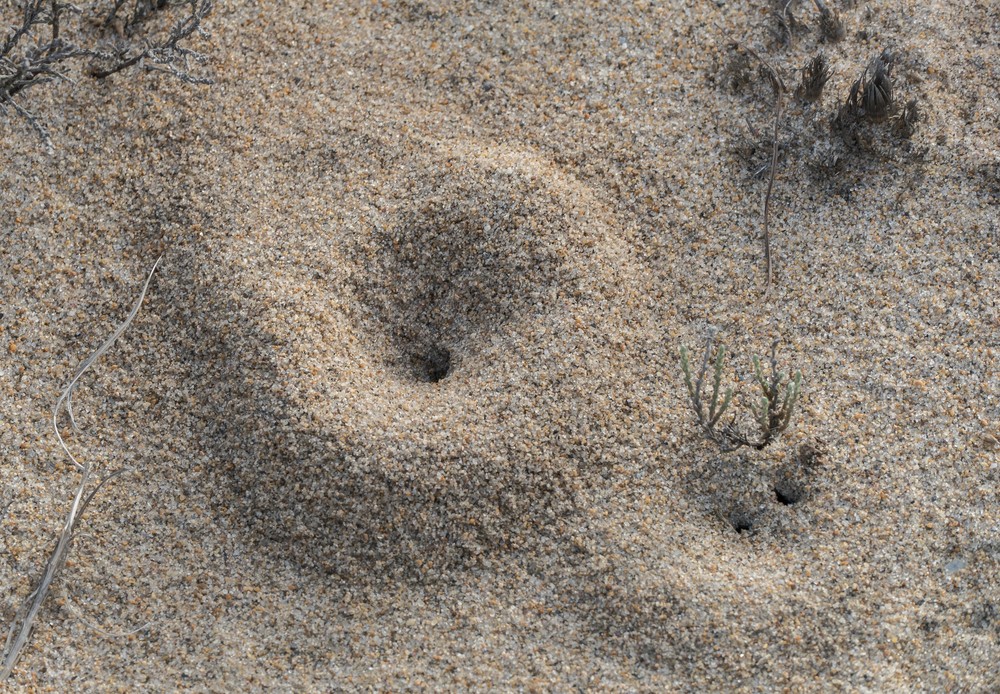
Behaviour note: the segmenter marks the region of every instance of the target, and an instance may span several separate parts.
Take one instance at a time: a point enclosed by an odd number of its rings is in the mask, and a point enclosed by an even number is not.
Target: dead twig
[[[69,416],[72,426],[76,428],[72,413],[71,402],[73,391],[82,376],[113,344],[132,322],[138,313],[162,256],[154,264],[129,315],[93,354],[82,363],[58,399],[53,409],[52,424],[55,435],[60,447],[73,466],[82,473],[69,512],[66,517],[55,548],[49,558],[42,576],[36,587],[26,599],[11,625],[3,652],[3,660],[0,681],[9,677],[29,636],[40,609],[56,576],[65,563],[78,525],[85,510],[103,486],[124,471],[119,471],[104,478],[87,494],[87,489],[92,477],[92,464],[88,461],[81,463],[71,453],[59,430],[59,419],[61,411],[65,408]]]
[[[772,257],[770,241],[770,214],[771,202],[776,175],[779,146],[778,138],[780,122],[784,109],[785,96],[787,89],[780,75],[774,67],[754,50],[729,36],[730,40],[738,47],[742,48],[749,53],[761,63],[766,72],[774,94],[774,115],[772,129],[772,146],[771,161],[767,191],[765,196],[763,218],[763,236],[766,271],[766,282],[763,296],[764,300],[769,296],[772,285]]]
[[[103,37],[95,38],[80,32],[67,31],[63,20],[66,15],[81,12],[75,6],[60,0],[25,0],[18,21],[0,42],[0,113],[12,113],[23,118],[52,152],[54,147],[46,127],[23,102],[23,92],[34,86],[59,80],[74,83],[70,76],[76,63],[90,59],[90,77],[101,79],[135,66],[150,71],[168,73],[185,82],[197,84],[209,84],[213,81],[193,68],[207,61],[206,56],[188,47],[188,40],[197,35],[206,35],[202,23],[212,11],[214,0],[185,0],[182,4],[189,7],[187,14],[174,25],[166,36],[139,38],[140,27],[152,16],[177,6],[167,0],[136,0],[131,13],[121,12],[127,0],[116,0],[101,27]],[[115,28],[116,39],[108,40],[108,27]]]
[[[190,0],[191,12],[175,25],[167,37],[160,43],[148,43],[140,50],[136,51],[130,43],[122,43],[110,50],[95,50],[90,53],[105,65],[91,70],[91,77],[102,79],[138,64],[152,71],[168,72],[182,81],[197,84],[212,84],[212,79],[192,74],[189,63],[203,63],[207,59],[204,55],[179,44],[195,34],[203,34],[202,21],[212,12],[213,0]],[[129,22],[129,28],[142,21],[155,10],[151,5],[144,15],[137,10]],[[114,11],[110,17],[115,17]]]

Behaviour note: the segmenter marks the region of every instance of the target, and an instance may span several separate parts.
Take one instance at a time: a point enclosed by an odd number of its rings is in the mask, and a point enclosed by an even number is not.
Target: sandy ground
[[[814,8],[803,3],[796,15],[810,25],[782,46],[763,3],[673,3],[277,3],[267,11],[224,1],[209,20],[210,88],[142,74],[26,92],[26,102],[51,128],[56,151],[51,157],[20,120],[0,119],[5,164],[0,169],[0,617],[8,624],[42,572],[78,477],[57,451],[50,408],[78,365],[125,317],[157,255],[164,257],[139,318],[77,390],[71,448],[104,475],[127,468],[96,497],[8,687],[13,691],[476,689],[664,691],[1000,691],[1000,258],[999,11],[989,3],[863,2],[841,9],[848,33],[841,43],[820,43]],[[732,350],[725,376],[748,394],[750,359],[780,337],[779,364],[803,371],[803,397],[788,432],[766,450],[722,453],[698,435],[677,362],[682,343],[697,350],[710,333]],[[769,85],[754,62],[741,63],[725,32],[765,55],[795,85],[797,70],[822,49],[835,72],[819,104],[786,103],[772,213],[774,290],[764,299],[761,218],[773,107]],[[917,99],[925,118],[908,141],[888,123],[834,132],[829,122],[865,64],[885,47],[896,52],[896,100]]]

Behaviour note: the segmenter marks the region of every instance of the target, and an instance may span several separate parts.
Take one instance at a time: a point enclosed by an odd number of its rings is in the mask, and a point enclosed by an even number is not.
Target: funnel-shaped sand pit
[[[235,274],[214,300],[236,315],[261,316],[280,305],[272,320],[232,325],[220,337],[238,383],[219,381],[226,433],[214,442],[220,455],[231,462],[234,482],[259,533],[269,540],[292,544],[304,559],[345,575],[403,573],[418,575],[474,564],[479,556],[519,548],[572,509],[581,474],[598,464],[585,456],[585,431],[611,421],[607,402],[578,395],[611,385],[616,358],[604,337],[610,328],[589,318],[595,303],[620,304],[633,296],[634,271],[610,212],[583,186],[535,153],[461,140],[447,145],[412,143],[409,160],[378,172],[392,193],[377,201],[378,212],[350,233],[334,228],[327,239],[329,254],[342,256],[347,271],[336,284],[305,272],[282,278],[268,277],[269,266],[252,264]],[[283,245],[283,230],[255,209],[253,227],[262,231],[242,242]],[[249,251],[226,241],[223,254],[242,257]],[[209,325],[217,309],[199,311]],[[253,350],[261,343],[275,344],[276,350]]]

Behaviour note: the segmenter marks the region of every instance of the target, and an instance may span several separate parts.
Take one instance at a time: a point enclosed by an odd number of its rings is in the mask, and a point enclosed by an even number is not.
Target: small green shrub
[[[690,403],[705,438],[716,443],[724,453],[745,446],[760,450],[772,443],[788,426],[801,391],[801,372],[797,370],[791,379],[777,369],[776,351],[779,340],[772,344],[770,358],[770,373],[766,375],[758,357],[753,357],[753,380],[760,389],[760,396],[749,403],[748,408],[754,420],[755,432],[739,425],[735,414],[726,424],[719,424],[733,402],[734,388],[722,389],[722,375],[726,351],[723,345],[715,349],[711,338],[707,341],[703,360],[696,376],[692,375],[688,348],[682,346],[680,351],[681,363]],[[706,378],[712,363],[711,392],[706,407]]]

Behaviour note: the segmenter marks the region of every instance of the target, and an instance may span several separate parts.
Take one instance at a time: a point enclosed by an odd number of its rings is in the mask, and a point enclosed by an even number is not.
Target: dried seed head
[[[917,99],[910,99],[895,118],[895,130],[901,137],[909,139],[914,133],[917,125],[922,116],[919,109]]]
[[[891,73],[895,56],[885,49],[880,55],[873,59],[865,69],[860,78],[852,84],[846,104],[849,110],[855,117],[862,116],[873,122],[881,122],[891,116],[894,108]]]
[[[891,70],[893,66],[893,55],[886,50],[881,55],[874,59],[867,69],[865,74],[862,78],[862,104],[866,117],[875,122],[883,121],[890,115],[893,109],[893,97],[891,75]]]
[[[773,15],[777,25],[775,31],[777,40],[783,45],[789,45],[793,40],[795,34],[804,32],[808,29],[807,25],[803,22],[795,17],[793,10],[793,0],[775,0],[774,5],[775,5]]]
[[[846,34],[844,25],[838,14],[824,5],[821,9],[819,26],[822,39],[829,42],[834,43],[843,39]]]
[[[821,53],[814,57],[802,70],[801,82],[796,90],[796,97],[809,102],[817,101],[821,96],[824,87],[830,78],[832,73],[828,66],[825,56]]]

